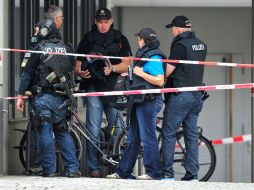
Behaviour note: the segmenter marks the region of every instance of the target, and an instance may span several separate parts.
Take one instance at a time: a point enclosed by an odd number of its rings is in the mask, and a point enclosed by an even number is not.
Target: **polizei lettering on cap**
[[[192,50],[195,51],[200,51],[205,50],[205,48],[204,44],[196,44],[192,45]]]

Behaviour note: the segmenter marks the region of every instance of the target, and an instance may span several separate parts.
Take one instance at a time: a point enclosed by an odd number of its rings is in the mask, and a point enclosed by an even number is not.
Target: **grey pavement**
[[[189,182],[158,180],[134,180],[112,179],[86,178],[85,177],[75,178],[58,177],[54,178],[48,178],[29,176],[4,176],[0,178],[0,190],[119,190],[133,190],[155,190],[159,189],[180,190],[198,190],[202,189],[209,190],[254,190],[254,184],[250,183],[227,183],[205,182]]]

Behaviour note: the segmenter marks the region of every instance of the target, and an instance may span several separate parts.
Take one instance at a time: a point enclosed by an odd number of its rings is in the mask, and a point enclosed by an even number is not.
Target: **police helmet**
[[[56,25],[53,19],[49,18],[51,19],[45,19],[41,21],[38,23],[39,31],[38,36],[43,39],[47,38],[51,33],[55,33],[57,29],[56,26]]]

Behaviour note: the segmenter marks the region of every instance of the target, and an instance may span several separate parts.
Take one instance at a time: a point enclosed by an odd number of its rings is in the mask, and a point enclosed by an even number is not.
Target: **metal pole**
[[[254,145],[253,147],[254,143],[254,115],[254,88],[252,88],[251,91],[252,98],[251,99],[251,130],[252,138],[251,143],[252,141],[251,152],[251,181],[253,184],[254,180]],[[252,27],[252,32],[251,36],[252,40],[251,49],[251,61],[253,65],[254,63],[254,33],[253,35],[254,29],[254,22],[253,24],[254,18],[254,0],[252,0],[252,15],[251,19]],[[252,84],[254,81],[254,72],[252,68],[251,74],[251,78]]]
[[[3,140],[3,128],[4,124],[3,119],[3,99],[0,99],[0,176],[3,175],[3,145],[4,147]],[[0,97],[3,97],[3,63],[1,62],[3,62],[2,58],[3,59],[2,55],[0,53]],[[3,4],[0,4],[0,7],[2,13],[3,8]],[[2,36],[1,35],[0,39],[1,37],[0,42],[2,38]],[[2,23],[3,23],[1,19],[0,21]],[[1,32],[3,32],[2,29]]]
[[[3,175],[3,155],[2,157],[3,153],[3,99],[0,99],[0,175]],[[3,87],[1,86],[0,86],[1,89]]]
[[[233,136],[233,90],[230,90],[229,93],[229,136]],[[230,170],[229,179],[230,182],[233,182],[234,173],[234,169],[233,151],[233,147],[231,144],[229,147],[229,166]],[[229,83],[232,84],[233,84],[233,69],[231,66],[229,69]],[[229,62],[232,62],[232,54],[229,54]]]

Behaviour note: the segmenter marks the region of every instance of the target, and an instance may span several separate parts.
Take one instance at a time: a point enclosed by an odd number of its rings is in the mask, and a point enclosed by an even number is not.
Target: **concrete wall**
[[[168,55],[172,38],[170,31],[164,26],[170,22],[175,15],[186,15],[191,20],[193,28],[197,35],[208,44],[208,55],[207,60],[221,62],[225,58],[227,62],[250,63],[251,59],[251,8],[176,8],[172,7],[168,8],[148,7],[121,7],[121,9],[114,7],[116,28],[118,22],[119,10],[122,10],[121,17],[121,30],[129,39],[134,54],[137,49],[137,38],[132,35],[144,27],[152,27],[157,31],[161,44],[161,49]],[[204,130],[204,135],[211,139],[217,139],[230,136],[230,127],[235,135],[249,134],[251,126],[251,109],[250,105],[251,98],[250,89],[245,90],[235,90],[232,92],[233,100],[231,104],[229,100],[230,91],[226,90],[210,92],[210,97],[206,102],[198,123]],[[230,159],[230,149],[228,145],[215,146],[217,157],[217,167],[211,181],[233,181],[250,182],[250,156],[250,144],[244,143],[245,144],[233,145],[232,157]],[[207,66],[205,70],[205,83],[208,85],[213,85],[235,83],[244,83],[251,82],[251,69],[231,69],[223,67],[209,67]],[[230,104],[233,106],[232,113],[230,115]],[[234,78],[230,82],[230,74]],[[234,119],[230,120],[231,116]]]

